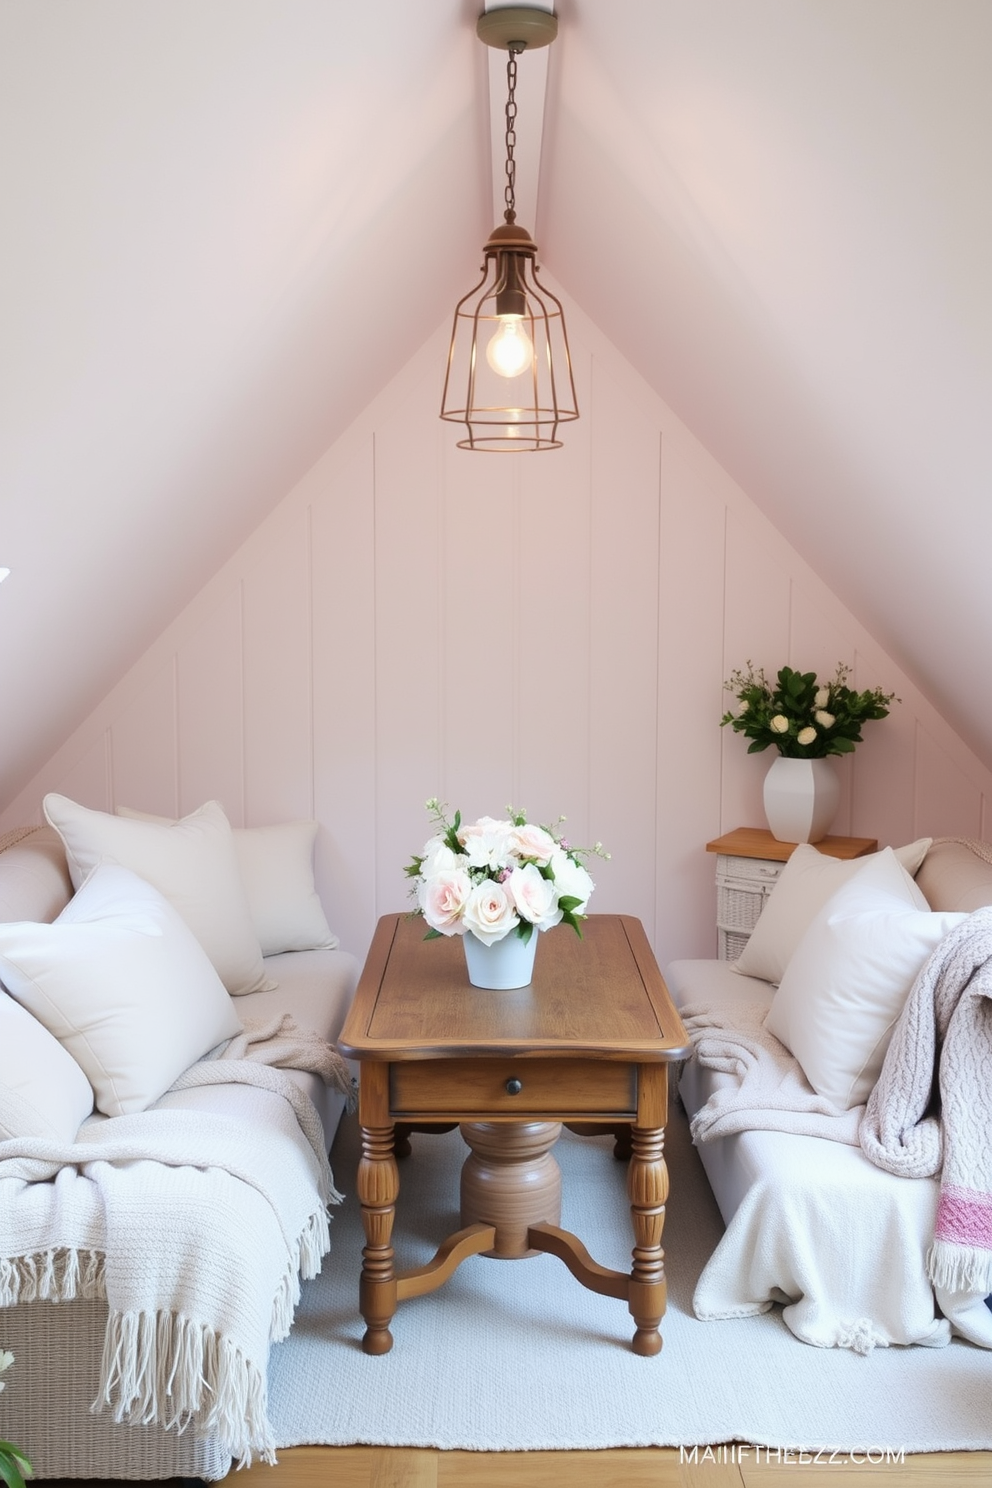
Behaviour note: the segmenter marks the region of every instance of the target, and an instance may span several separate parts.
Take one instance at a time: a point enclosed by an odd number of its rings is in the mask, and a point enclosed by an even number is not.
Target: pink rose
[[[432,928],[445,935],[464,934],[467,927],[463,922],[464,911],[472,890],[471,882],[466,872],[460,869],[452,869],[439,872],[429,879],[421,882],[418,888],[418,900],[425,919]]]
[[[462,928],[472,933],[485,944],[490,945],[503,938],[518,925],[519,921],[512,901],[503,884],[487,879],[476,885],[471,891],[462,913]]]
[[[543,828],[534,824],[525,824],[514,829],[511,838],[512,849],[518,857],[532,859],[542,866],[548,863],[557,846],[553,837]]]
[[[535,864],[529,863],[523,867],[514,869],[507,883],[508,890],[519,915],[534,925],[537,930],[547,930],[561,922],[562,912],[558,907],[558,897],[555,883],[544,878]]]

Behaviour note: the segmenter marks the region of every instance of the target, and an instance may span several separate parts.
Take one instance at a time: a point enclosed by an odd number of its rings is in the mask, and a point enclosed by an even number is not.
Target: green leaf
[[[570,926],[581,939],[582,933],[578,917],[570,910],[565,910],[561,923]]]
[[[9,1488],[25,1488],[25,1477],[33,1476],[33,1470],[29,1461],[20,1450],[7,1441],[0,1441],[0,1477]]]
[[[564,895],[559,898],[558,905],[565,914],[570,913],[576,910],[583,901],[579,897],[571,895]]]
[[[534,926],[531,921],[521,920],[516,932],[521,941],[526,945],[529,941],[534,932]]]
[[[442,938],[441,933],[431,926],[425,934],[424,941]]]

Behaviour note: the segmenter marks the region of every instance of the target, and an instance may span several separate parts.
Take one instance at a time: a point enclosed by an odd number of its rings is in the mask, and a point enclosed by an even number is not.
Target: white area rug
[[[697,1275],[721,1234],[721,1220],[678,1108],[669,1124],[667,1148],[671,1185],[665,1234],[669,1296],[660,1356],[639,1359],[629,1349],[632,1327],[626,1304],[588,1292],[551,1255],[510,1262],[472,1256],[438,1292],[401,1303],[393,1323],[394,1350],[375,1359],[362,1354],[357,1294],[363,1240],[355,1189],[357,1130],[354,1117],[346,1117],[332,1157],[336,1182],[350,1197],[332,1221],[333,1249],[319,1278],[307,1284],[291,1336],[271,1351],[270,1408],[278,1445],[370,1443],[488,1451],[698,1445],[736,1440],[757,1445],[836,1451],[992,1449],[992,1353],[958,1341],[943,1349],[876,1349],[869,1357],[803,1345],[790,1334],[776,1310],[757,1318],[701,1323],[692,1317],[691,1298]],[[631,1245],[623,1165],[613,1160],[611,1139],[579,1138],[565,1131],[555,1150],[565,1178],[562,1224],[578,1233],[600,1264],[627,1269]],[[400,1163],[401,1190],[394,1237],[400,1268],[423,1264],[458,1223],[458,1175],[466,1148],[456,1133],[413,1136],[413,1154]]]

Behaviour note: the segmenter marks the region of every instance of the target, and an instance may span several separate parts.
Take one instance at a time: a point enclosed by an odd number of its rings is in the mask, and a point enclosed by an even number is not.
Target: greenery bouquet
[[[773,745],[786,758],[809,759],[850,753],[862,739],[861,728],[866,721],[886,718],[895,695],[878,688],[858,692],[846,685],[851,668],[840,662],[832,678],[822,685],[813,672],[801,673],[786,666],[779,671],[774,687],[761,670],[748,661],[744,670],[735,670],[724,686],[739,700],[737,709],[726,712],[720,722],[751,740],[748,753],[760,752]]]

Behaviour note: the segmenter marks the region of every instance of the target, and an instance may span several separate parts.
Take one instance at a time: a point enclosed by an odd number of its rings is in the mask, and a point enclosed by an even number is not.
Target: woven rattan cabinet
[[[707,851],[717,854],[716,870],[718,955],[721,960],[735,960],[741,953],[773,888],[796,845],[777,841],[767,829],[739,828],[707,844]],[[849,859],[858,857],[877,851],[877,839],[827,836],[815,845],[818,851],[837,858]]]
[[[743,950],[767,899],[785,863],[719,853],[716,866],[718,957],[722,960],[736,960]]]

